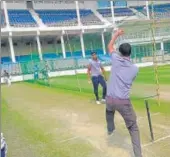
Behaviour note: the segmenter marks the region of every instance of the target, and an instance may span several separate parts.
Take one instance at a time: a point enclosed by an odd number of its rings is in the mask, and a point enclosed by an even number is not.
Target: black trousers
[[[92,80],[94,91],[95,96],[97,101],[99,100],[98,89],[99,84],[102,86],[103,90],[102,98],[105,99],[106,95],[106,81],[105,81],[103,76],[101,75],[97,76],[93,76],[92,79]]]

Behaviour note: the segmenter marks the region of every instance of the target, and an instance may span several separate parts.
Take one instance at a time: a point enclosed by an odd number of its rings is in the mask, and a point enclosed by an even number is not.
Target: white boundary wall
[[[72,70],[62,71],[50,72],[49,75],[50,77],[65,76],[75,75],[76,73],[79,74],[85,74],[87,71],[87,69],[79,69],[77,70]],[[14,76],[11,78],[11,82],[19,82],[21,81],[33,79],[33,74],[28,74],[30,75],[26,75]],[[148,62],[146,63],[141,63],[135,64],[139,67],[144,67],[153,66],[153,62]],[[165,62],[167,63],[159,63],[159,65],[170,65],[170,62]],[[105,69],[106,71],[110,71],[111,67],[112,66],[106,66]],[[4,82],[3,76],[1,79],[1,84],[5,83]]]

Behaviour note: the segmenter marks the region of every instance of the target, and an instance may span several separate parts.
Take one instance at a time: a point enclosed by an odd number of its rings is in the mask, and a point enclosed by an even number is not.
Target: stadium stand
[[[8,10],[9,21],[11,26],[18,27],[35,27],[37,26],[36,22],[33,18],[29,11],[27,10]]]
[[[67,9],[62,10],[62,9],[60,10],[36,10],[36,12],[42,20],[44,24],[48,25],[49,26],[74,26],[78,24],[76,10],[74,9]],[[103,24],[94,14],[91,10],[87,9],[80,9],[80,13],[81,21],[83,25],[99,25]]]
[[[133,16],[136,14],[129,8],[115,8],[114,11],[114,13],[116,17],[125,16]],[[104,17],[111,17],[112,16],[111,11],[111,9],[109,8],[105,9],[98,9],[97,11]]]
[[[94,16],[94,13],[90,10],[81,9],[80,12],[81,19],[81,23],[84,25],[102,25],[103,24],[99,18],[98,17],[97,18],[95,14]]]
[[[154,16],[159,19],[160,18],[169,18],[170,16],[170,3],[166,3],[168,4],[163,4],[155,5],[153,6],[154,12]],[[133,8],[142,13],[145,15],[147,14],[146,11],[146,7],[144,6],[135,6],[137,7],[133,7]],[[152,7],[151,5],[149,6],[150,16],[152,15]]]
[[[4,66],[3,69],[6,68],[11,69],[8,71],[12,71],[14,75],[20,73],[21,67],[25,69],[32,69],[29,67],[25,68],[26,64],[36,61],[40,62],[39,53],[41,52],[44,60],[48,62],[51,67],[52,71],[58,70],[75,68],[75,64],[79,68],[83,68],[87,66],[91,51],[97,52],[101,61],[107,64],[111,63],[110,62],[110,56],[106,54],[105,56],[103,53],[103,45],[101,35],[101,31],[104,32],[105,47],[106,47],[111,37],[111,33],[109,29],[106,33],[103,26],[101,30],[101,27],[95,26],[94,29],[87,27],[83,34],[84,47],[86,58],[82,58],[82,49],[79,32],[73,30],[68,32],[69,40],[65,34],[64,36],[64,43],[66,54],[66,59],[63,59],[62,47],[60,39],[60,33],[55,35],[51,34],[54,42],[50,44],[50,45],[42,41],[41,30],[39,35],[41,46],[41,51],[38,48],[37,43],[34,38],[35,38],[35,34],[33,35],[31,40],[35,45],[31,47],[25,45],[25,41],[19,41],[15,37],[13,38],[14,52],[15,57],[17,64],[11,64],[11,51],[8,43],[7,45],[8,49],[3,49],[3,57],[1,57],[1,62]],[[41,5],[45,7],[33,8],[32,10],[36,15],[45,25],[57,27],[62,26],[66,27],[69,26],[74,26],[78,25],[77,15],[74,2],[72,6],[64,9],[57,8],[59,9],[51,8],[54,10],[49,10],[49,7],[46,8],[45,4]],[[103,25],[103,21],[107,24],[108,19],[103,17],[111,17],[111,9],[109,8],[98,9],[97,11],[93,9],[87,8],[81,4],[80,9],[81,24],[88,26],[94,25]],[[34,16],[30,10],[22,9],[23,10],[15,9],[15,6],[13,10],[8,9],[9,21],[11,26],[18,27],[36,27],[38,20]],[[124,16],[129,16],[130,18],[136,14],[133,10],[139,11],[146,15],[146,11],[144,6],[128,8],[126,5],[126,1],[123,2],[117,1],[117,6],[114,11],[117,18],[118,19]],[[152,51],[151,46],[147,45],[142,45],[140,46],[133,46],[132,59],[136,60],[137,57],[140,61],[143,58],[152,57]],[[163,4],[159,5],[155,5],[154,10],[157,17],[162,18],[162,15],[170,18],[170,4]],[[122,40],[132,39],[134,41],[140,38],[144,41],[146,37],[150,37],[150,34],[147,32],[143,33],[139,32],[138,34],[132,33],[125,35]],[[156,29],[155,35],[159,37],[163,37],[167,35],[170,30],[170,28],[164,27],[167,29]],[[170,54],[170,45],[169,41],[164,41],[165,53]],[[1,10],[1,22],[3,28],[5,24],[3,9]],[[42,32],[48,35],[50,28],[44,27]],[[28,34],[20,33],[18,38],[21,38],[22,35],[25,36]],[[160,40],[159,43],[158,50],[160,50]],[[15,42],[21,43],[16,45],[15,46]],[[63,8],[64,8],[62,4],[58,4]],[[31,73],[31,71],[28,71],[24,73]],[[72,46],[70,51],[69,44]],[[151,5],[149,8],[151,12]],[[38,26],[41,28],[42,24]],[[6,42],[9,43],[8,39]],[[57,29],[59,30],[61,34],[61,30]],[[31,32],[32,28],[30,28]]]
[[[62,10],[36,10],[36,12],[42,20],[44,24],[48,25],[49,26],[73,26],[78,24],[77,19],[76,10],[72,9],[66,9],[68,10],[64,9],[65,10],[60,9]]]
[[[1,63],[10,63],[11,62],[11,58],[6,56],[5,57],[1,57]]]

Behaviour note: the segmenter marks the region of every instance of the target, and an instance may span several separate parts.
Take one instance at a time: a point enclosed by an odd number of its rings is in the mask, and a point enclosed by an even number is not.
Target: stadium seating
[[[123,16],[134,16],[135,15],[131,9],[129,8],[115,8],[114,11],[114,13],[116,17]],[[107,9],[98,9],[97,11],[104,17],[111,17],[112,16],[111,11],[111,9],[109,8]]]
[[[43,59],[46,60],[53,59],[62,58],[64,56],[60,53],[56,54],[57,53],[47,53],[43,54]]]
[[[67,9],[62,10],[63,9],[59,10],[36,10],[36,12],[42,20],[44,24],[48,25],[49,26],[62,26],[77,25],[77,18],[76,11],[75,9],[71,9],[65,10]]]
[[[33,18],[29,11],[27,10],[8,10],[9,21],[11,26],[20,27],[35,27],[37,26],[36,22]]]
[[[125,0],[115,0],[114,2],[114,6],[119,7],[126,7],[127,5],[127,1]]]
[[[99,59],[101,60],[103,64],[108,65],[112,64],[111,63],[111,56],[110,58],[109,54],[105,54],[107,55],[99,55]]]
[[[102,25],[103,24],[99,18],[95,16],[93,12],[90,10],[80,9],[81,23],[84,25]]]
[[[1,63],[10,63],[11,62],[11,58],[9,57],[1,57]]]
[[[155,18],[169,18],[170,16],[170,4],[161,4],[159,5],[155,5],[153,6]],[[147,14],[146,11],[146,7],[144,6],[136,6],[138,7],[133,7],[133,8],[142,13],[145,15]],[[151,5],[149,6],[150,16],[152,15],[152,6]]]
[[[77,20],[77,16],[76,11],[75,9],[67,9],[69,10],[63,9],[65,10],[36,10],[36,12],[42,20],[44,24],[48,25],[49,26],[74,26],[78,24]],[[83,25],[99,25],[103,24],[94,14],[91,10],[87,9],[80,9],[80,13],[81,21]]]

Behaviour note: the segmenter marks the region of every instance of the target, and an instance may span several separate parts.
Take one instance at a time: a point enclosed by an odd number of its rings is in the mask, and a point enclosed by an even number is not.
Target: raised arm
[[[115,44],[115,42],[119,36],[124,34],[124,31],[122,29],[118,29],[114,34],[111,40],[108,45],[108,52],[111,54],[116,51]]]

